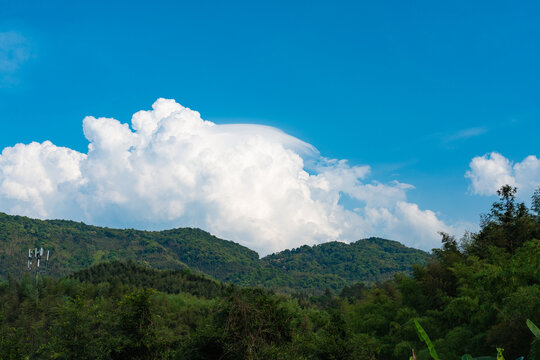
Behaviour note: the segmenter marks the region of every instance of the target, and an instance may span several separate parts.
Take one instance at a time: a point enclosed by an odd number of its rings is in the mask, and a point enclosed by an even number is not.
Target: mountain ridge
[[[223,240],[199,228],[181,228],[159,231],[151,231],[128,229],[115,229],[90,225],[69,220],[38,220],[27,217],[0,213],[0,279],[10,273],[14,276],[21,276],[26,265],[27,248],[32,247],[43,247],[53,250],[48,273],[54,276],[66,275],[102,262],[130,260],[158,269],[178,270],[187,268],[210,276],[218,280],[244,286],[260,286],[292,292],[297,291],[322,291],[327,288],[337,290],[355,282],[373,282],[387,279],[399,272],[409,273],[413,263],[425,263],[430,255],[420,250],[409,248],[396,241],[377,238],[362,239],[348,244],[335,241],[311,246],[306,245],[290,250],[286,250],[260,258],[255,251],[229,240]]]

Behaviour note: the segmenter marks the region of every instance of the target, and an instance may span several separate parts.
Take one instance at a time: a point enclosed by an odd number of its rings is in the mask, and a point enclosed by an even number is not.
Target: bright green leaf
[[[540,329],[529,319],[527,319],[526,322],[527,325],[530,330],[535,336],[536,338],[540,338]]]
[[[425,331],[416,319],[414,319],[414,322],[417,333],[421,340],[425,342],[428,348],[430,354],[432,358],[436,360],[440,360],[434,346],[429,338],[429,337]]]

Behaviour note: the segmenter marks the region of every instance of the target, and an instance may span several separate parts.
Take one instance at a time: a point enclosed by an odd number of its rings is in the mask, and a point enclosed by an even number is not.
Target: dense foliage
[[[480,232],[466,235],[461,241],[443,233],[443,243],[428,264],[415,266],[412,276],[398,275],[393,279],[369,285],[361,283],[345,286],[338,295],[328,291],[319,296],[295,295],[278,295],[265,290],[226,285],[186,271],[160,271],[129,263],[100,264],[76,273],[69,278],[33,278],[26,276],[19,281],[12,278],[0,285],[0,359],[7,359],[270,359],[312,360],[349,359],[408,359],[415,348],[418,360],[429,359],[428,343],[441,360],[459,359],[466,353],[474,356],[502,354],[509,360],[523,355],[532,360],[540,359],[540,338],[535,338],[532,332],[539,331],[533,324],[540,324],[540,217],[537,206],[530,210],[515,201],[515,189],[507,187],[500,190],[500,199],[483,219]]]
[[[276,287],[282,289],[293,284],[293,289],[323,289],[327,287],[333,290],[338,290],[359,281],[371,282],[391,279],[396,273],[404,273],[411,274],[411,264],[425,264],[427,260],[426,253],[412,248],[407,247],[398,242],[377,238],[369,238],[348,244],[340,242],[330,242],[314,246],[303,246],[296,249],[283,251],[263,258],[265,264],[283,270],[287,276],[264,279],[260,285]]]
[[[230,286],[198,274],[193,274],[189,269],[177,270],[157,270],[141,266],[131,261],[126,263],[117,261],[110,263],[101,263],[75,273],[69,276],[84,282],[88,282],[97,285],[101,283],[109,283],[112,287],[116,287],[121,284],[125,286],[131,286],[139,288],[152,288],[158,291],[171,294],[188,293],[199,297],[212,298],[223,296],[229,292]]]
[[[441,359],[458,359],[462,354],[469,353],[476,356],[495,353],[496,347],[503,348],[506,357],[511,359],[531,353],[531,359],[540,358],[539,343],[530,348],[533,337],[526,325],[526,319],[531,319],[535,323],[540,323],[540,215],[537,207],[530,211],[521,203],[515,201],[516,189],[505,185],[499,192],[500,200],[493,205],[491,212],[484,216],[479,233],[467,235],[459,242],[451,236],[443,234],[443,248],[434,250],[434,259],[426,266],[415,266],[412,277],[396,276],[395,280],[369,289],[356,289],[357,296],[349,297],[349,302],[341,305],[342,311],[352,318],[354,332],[365,333],[374,337],[379,345],[379,359],[405,359],[418,339],[412,330],[415,318],[423,325],[437,349]],[[428,357],[426,348],[419,355],[419,359]],[[537,203],[540,195],[537,191],[532,204]],[[354,292],[352,288],[345,288],[343,294]]]
[[[262,286],[292,292],[300,290],[312,293],[321,293],[327,288],[335,290],[359,281],[372,282],[390,278],[397,272],[411,273],[412,264],[425,262],[429,255],[422,251],[405,247],[398,242],[379,239],[362,240],[349,245],[335,242],[312,247],[306,246],[290,251],[285,251],[259,259],[257,253],[236,243],[219,239],[202,230],[187,228],[156,232],[102,228],[64,220],[41,221],[19,216],[11,216],[0,213],[0,278],[6,279],[8,273],[19,278],[24,270],[26,252],[29,247],[43,247],[53,250],[48,275],[61,276],[102,262],[131,260],[159,269],[190,269],[209,275],[218,280],[245,286]]]

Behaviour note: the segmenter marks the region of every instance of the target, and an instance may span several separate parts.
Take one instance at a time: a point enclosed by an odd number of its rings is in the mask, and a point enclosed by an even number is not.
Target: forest
[[[368,359],[409,360],[414,352],[415,359],[519,359],[540,359],[540,288],[540,188],[534,193],[530,207],[516,200],[516,189],[506,185],[498,191],[499,198],[482,218],[479,232],[465,234],[461,239],[442,233],[442,246],[413,267],[410,274],[399,272],[391,278],[368,281],[350,282],[338,289],[328,288],[320,294],[288,287],[285,292],[274,286],[265,288],[225,282],[182,266],[170,269],[152,267],[132,261],[103,261],[65,276],[9,276],[0,284],[0,359],[298,359],[309,360]],[[324,263],[316,254],[311,254],[312,264]],[[295,257],[288,256],[286,262],[295,263]],[[312,250],[299,249],[296,254]]]
[[[8,273],[18,279],[24,274],[28,248],[43,247],[51,251],[52,255],[47,274],[58,277],[105,262],[131,260],[155,269],[176,270],[188,268],[195,272],[208,275],[215,279],[243,286],[259,286],[279,291],[292,293],[298,291],[321,294],[328,288],[335,291],[359,281],[369,283],[389,279],[399,272],[411,273],[413,263],[426,263],[430,255],[423,251],[407,247],[398,242],[377,238],[364,239],[348,244],[334,241],[314,246],[303,246],[296,249],[286,250],[260,258],[259,254],[235,242],[218,238],[201,229],[181,228],[163,231],[143,231],[131,229],[114,229],[87,225],[79,222],[60,220],[49,220],[45,221],[0,213],[0,279],[7,279]]]

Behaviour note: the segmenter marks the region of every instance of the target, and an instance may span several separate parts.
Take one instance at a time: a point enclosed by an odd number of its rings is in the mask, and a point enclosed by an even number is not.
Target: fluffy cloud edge
[[[498,189],[507,184],[518,188],[519,193],[528,196],[540,185],[540,160],[534,155],[529,155],[520,162],[514,162],[497,152],[493,152],[480,156],[474,157],[469,164],[469,169],[464,176],[470,180],[469,190],[472,194],[484,196],[488,196],[495,195]]]
[[[103,226],[126,227],[156,230],[182,226],[199,227],[252,248],[262,255],[306,244],[311,245],[328,241],[354,241],[367,236],[387,237],[411,246],[427,250],[440,246],[438,231],[457,233],[461,228],[445,224],[433,211],[420,209],[418,205],[407,201],[407,191],[415,187],[400,182],[382,183],[375,180],[368,181],[371,170],[369,166],[354,166],[343,160],[324,158],[313,146],[272,127],[251,124],[219,125],[202,119],[199,113],[183,106],[172,100],[158,99],[148,111],[134,113],[130,126],[111,118],[85,117],[82,128],[90,146],[87,154],[56,146],[49,141],[5,148],[0,156],[0,210],[40,218],[65,218]],[[357,205],[349,209],[340,202],[346,195]]]

